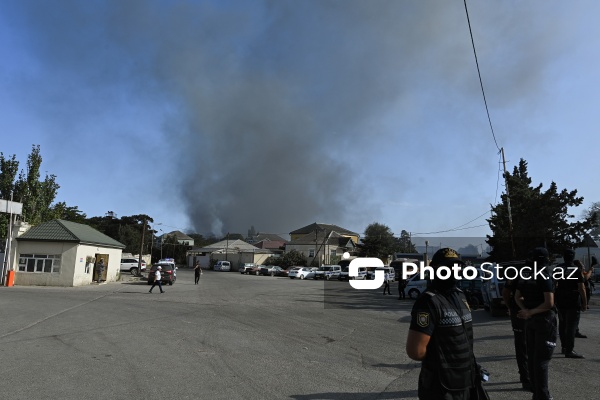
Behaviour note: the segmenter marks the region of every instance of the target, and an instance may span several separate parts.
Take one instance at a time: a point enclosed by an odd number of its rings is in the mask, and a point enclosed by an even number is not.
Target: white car
[[[416,299],[419,295],[425,291],[428,285],[428,279],[420,279],[420,275],[421,274],[417,273],[407,280],[407,285],[404,290],[405,293],[409,295],[407,296],[412,299]]]
[[[229,261],[218,261],[214,266],[214,271],[220,271],[229,272],[231,269],[231,265]]]
[[[132,258],[123,258],[122,260],[121,258],[120,269],[122,271],[127,271],[131,273],[133,275],[137,275],[138,271],[138,259]],[[146,262],[142,260],[141,265],[141,271],[145,271],[146,269]]]
[[[315,271],[314,272],[311,268],[305,267],[298,267],[291,270],[288,275],[290,279],[293,279],[298,278],[303,280],[304,279],[310,278],[314,277]]]

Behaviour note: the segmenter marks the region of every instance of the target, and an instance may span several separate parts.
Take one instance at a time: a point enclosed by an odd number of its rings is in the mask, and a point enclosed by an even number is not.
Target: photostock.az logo
[[[348,280],[351,286],[356,289],[376,289],[382,286],[384,282],[384,269],[383,271],[384,263],[378,258],[354,258],[349,265],[349,279],[355,278],[353,280]],[[374,274],[374,279],[370,281],[361,280],[359,281],[355,279],[359,277],[359,267],[375,267]],[[367,279],[365,274],[363,279]]]

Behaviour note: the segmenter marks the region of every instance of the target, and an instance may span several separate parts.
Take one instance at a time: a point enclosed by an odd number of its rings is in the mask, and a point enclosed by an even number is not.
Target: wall
[[[37,242],[23,241],[18,243],[16,249],[16,257],[13,263],[15,274],[15,285],[26,286],[36,285],[39,286],[73,286],[73,282],[74,264],[76,253],[77,244],[73,243],[53,242]],[[19,254],[61,254],[61,268],[59,273],[42,273],[18,272],[18,258]]]
[[[73,286],[81,286],[91,284],[93,277],[93,264],[90,268],[86,268],[86,261],[87,257],[93,257],[97,254],[108,254],[108,264],[105,268],[106,272],[106,282],[116,282],[120,273],[120,262],[122,253],[122,249],[116,249],[87,245],[79,245],[77,249],[76,257],[73,261],[74,268],[73,271]]]

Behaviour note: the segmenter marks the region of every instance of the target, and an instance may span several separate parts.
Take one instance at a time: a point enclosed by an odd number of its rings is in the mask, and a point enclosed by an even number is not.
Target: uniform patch
[[[466,299],[462,299],[463,302],[469,311],[470,312],[471,310],[468,303]]]
[[[417,316],[417,324],[421,327],[427,327],[429,324],[429,313],[424,312],[420,312]]]

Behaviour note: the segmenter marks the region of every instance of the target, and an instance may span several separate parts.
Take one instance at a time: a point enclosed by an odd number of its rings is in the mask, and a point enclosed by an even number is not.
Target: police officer
[[[525,324],[525,320],[517,316],[519,308],[514,298],[517,289],[518,277],[514,279],[506,279],[505,285],[502,292],[502,295],[506,305],[507,305],[514,337],[514,345],[516,358],[520,380],[523,390],[532,391],[532,387],[530,382],[528,368],[528,362],[526,345]],[[531,260],[532,252],[524,264],[528,267],[534,266]]]
[[[534,270],[523,269],[514,297],[519,309],[517,316],[525,320],[525,329],[529,376],[532,386],[535,400],[552,400],[548,387],[548,367],[556,344],[557,332],[557,324],[554,303],[553,283],[547,268],[549,263],[547,250],[541,246],[533,250],[532,259],[534,263]]]
[[[471,312],[464,293],[456,287],[455,278],[439,279],[434,277],[430,282],[427,291],[420,295],[413,306],[411,322],[406,345],[406,352],[411,359],[422,361],[422,365],[418,384],[418,397],[423,400],[440,399],[471,399],[470,394],[479,378],[473,353],[473,336]],[[452,268],[454,264],[464,265],[455,251],[449,248],[444,248],[437,251],[432,258],[430,265],[436,270],[442,267]]]
[[[562,351],[567,358],[584,358],[583,355],[579,354],[574,351],[575,338],[580,312],[587,310],[587,299],[585,294],[584,279],[579,269],[574,263],[575,253],[573,249],[566,249],[563,254],[564,263],[558,265],[553,274],[556,279],[556,305],[558,310],[559,326],[559,335],[561,343]]]

